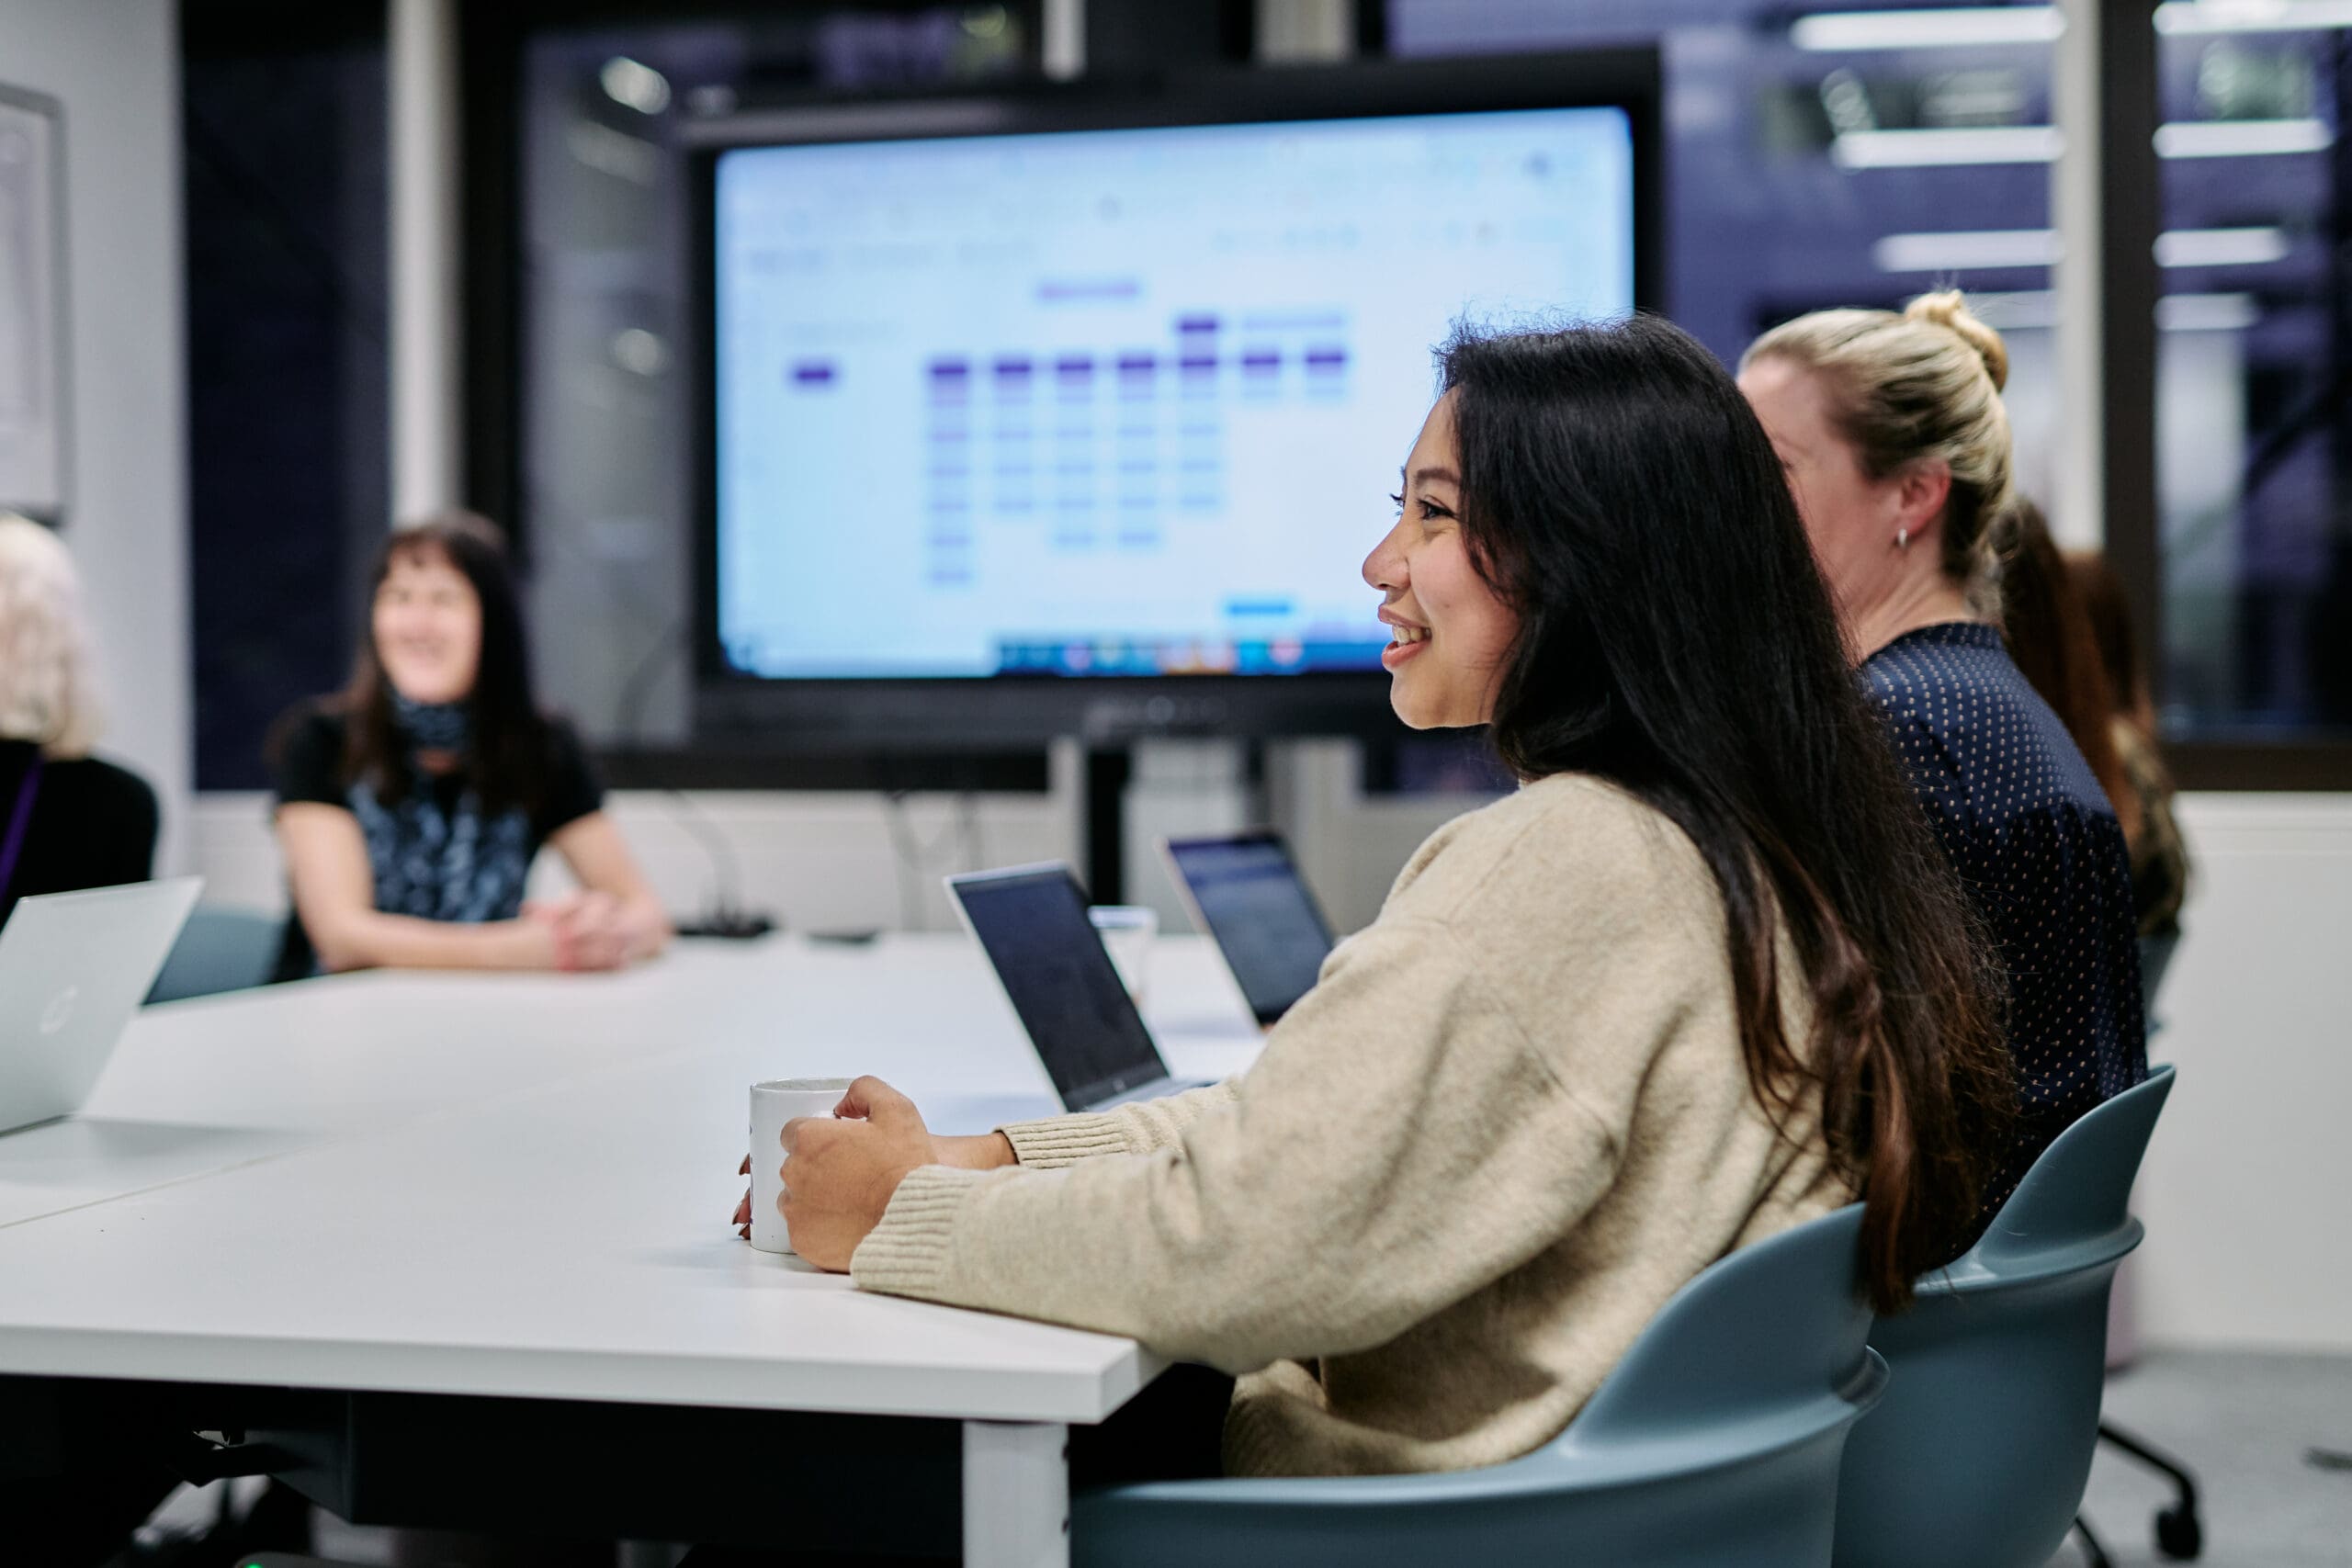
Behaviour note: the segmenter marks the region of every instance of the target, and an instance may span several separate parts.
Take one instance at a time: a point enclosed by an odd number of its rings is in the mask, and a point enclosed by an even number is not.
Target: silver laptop
[[[0,1133],[70,1115],[82,1108],[135,1010],[148,993],[198,897],[202,879],[187,877],[96,890],[22,897],[0,931]]]
[[[1269,829],[1219,836],[1163,840],[1162,848],[1175,881],[1197,925],[1212,937],[1258,1022],[1269,1027],[1317,985],[1322,964],[1334,948],[1332,934],[1281,835]]]
[[[945,878],[965,923],[978,941],[1067,1110],[1090,1111],[1202,1087],[1202,1081],[1173,1079],[1089,917],[1085,896],[1068,864],[1050,863]]]

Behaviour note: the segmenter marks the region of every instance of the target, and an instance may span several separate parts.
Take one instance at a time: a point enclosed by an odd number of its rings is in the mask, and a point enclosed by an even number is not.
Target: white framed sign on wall
[[[54,524],[62,520],[68,500],[67,411],[62,130],[62,106],[52,97],[0,85],[0,507]]]

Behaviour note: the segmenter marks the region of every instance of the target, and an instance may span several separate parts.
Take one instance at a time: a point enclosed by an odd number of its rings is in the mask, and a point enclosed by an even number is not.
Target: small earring
[[[1907,525],[1899,527],[1896,541],[1898,551],[1907,551],[1908,538],[1908,532]]]

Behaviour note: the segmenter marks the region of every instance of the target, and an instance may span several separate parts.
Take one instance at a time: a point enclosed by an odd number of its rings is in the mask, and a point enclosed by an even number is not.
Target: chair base
[[[2154,1519],[2154,1538],[2158,1553],[2169,1561],[2195,1561],[2201,1553],[2203,1540],[2196,1478],[2184,1463],[2121,1428],[2103,1421],[2098,1427],[2098,1438],[2172,1480],[2177,1493],[2175,1504],[2159,1511]]]

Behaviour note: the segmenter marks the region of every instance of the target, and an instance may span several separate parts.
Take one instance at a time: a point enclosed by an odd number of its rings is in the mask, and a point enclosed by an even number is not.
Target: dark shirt
[[[1995,627],[1951,622],[1920,628],[1893,641],[1861,666],[1866,689],[1886,719],[1909,783],[1997,947],[2008,981],[2007,1032],[2021,1110],[2017,1139],[1985,1194],[1983,1214],[1988,1220],[2049,1143],[2084,1111],[2146,1077],[2145,1038],[2129,853],[2117,816],[2063,724],[2012,663]]]
[[[148,880],[161,818],[153,789],[136,774],[100,760],[45,760],[14,874],[0,893],[0,923],[5,921],[21,897],[99,887]],[[0,740],[0,839],[4,839],[38,748],[31,742]]]
[[[277,803],[319,803],[352,811],[368,847],[378,911],[461,922],[511,919],[519,913],[530,863],[548,837],[602,806],[602,791],[573,733],[565,725],[551,722],[545,790],[535,811],[514,807],[493,812],[481,810],[461,771],[441,775],[423,774],[405,798],[381,801],[367,780],[343,782],[346,723],[338,713],[314,707],[287,724],[276,761]],[[297,913],[289,917],[277,975],[282,980],[316,973],[314,950]]]

